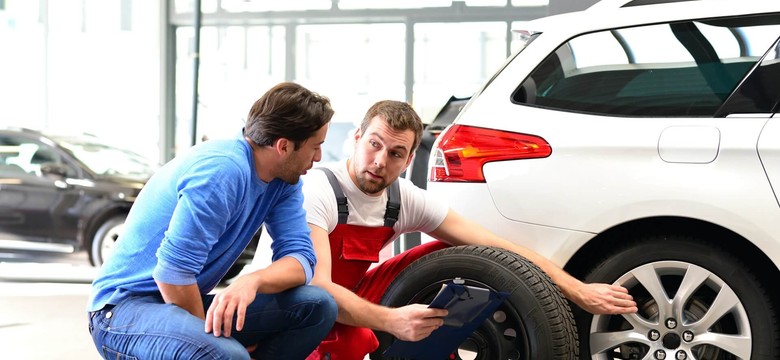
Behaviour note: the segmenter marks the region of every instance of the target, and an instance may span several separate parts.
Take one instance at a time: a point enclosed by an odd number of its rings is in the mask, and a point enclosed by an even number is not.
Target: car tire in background
[[[720,360],[741,359],[764,360],[775,359],[778,352],[778,321],[765,285],[748,271],[749,267],[710,240],[680,235],[654,235],[632,241],[623,242],[621,247],[609,250],[598,265],[585,277],[585,281],[615,283],[628,288],[638,305],[639,313],[629,315],[591,315],[575,307],[574,311],[581,336],[581,353],[585,359],[697,359]]]
[[[108,218],[100,225],[92,238],[89,255],[92,265],[99,268],[111,254],[117,241],[125,222],[126,214],[113,216]]]
[[[480,246],[459,246],[438,250],[420,258],[404,269],[388,288],[381,302],[385,306],[398,307],[413,303],[429,304],[445,283],[457,278],[463,279],[466,284],[510,293],[508,297],[486,321],[463,343],[450,359],[516,360],[531,359],[578,359],[578,343],[575,323],[570,307],[558,288],[540,269],[523,257],[500,249]],[[394,336],[381,332],[376,332],[380,342],[379,349],[371,355],[371,360],[384,359],[381,354],[394,340]]]

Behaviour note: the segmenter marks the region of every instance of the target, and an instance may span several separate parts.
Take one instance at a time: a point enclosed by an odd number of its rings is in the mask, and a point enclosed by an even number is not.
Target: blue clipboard
[[[405,341],[396,339],[384,352],[384,356],[415,360],[428,360],[447,359],[467,337],[473,333],[495,310],[509,294],[505,292],[500,292],[478,287],[466,285],[459,278],[454,281],[443,285],[441,290],[429,305],[430,308],[443,308],[448,310],[448,314],[444,319],[444,325],[435,331],[428,337],[417,342]]]

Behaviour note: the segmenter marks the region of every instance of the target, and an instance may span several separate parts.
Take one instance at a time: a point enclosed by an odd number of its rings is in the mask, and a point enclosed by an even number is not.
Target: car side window
[[[742,81],[775,42],[780,31],[780,20],[769,17],[754,17],[718,19],[707,21],[693,21],[614,29],[580,35],[566,42],[546,58],[516,90],[512,98],[515,103],[524,104],[575,112],[619,116],[664,116],[668,117],[713,116]]]
[[[0,136],[0,177],[36,176],[41,177],[46,176],[41,170],[42,165],[49,163],[62,164],[62,160],[55,150],[48,145],[22,137],[6,136]],[[74,171],[68,167],[68,174]]]
[[[750,113],[772,113],[777,112],[780,105],[780,75],[780,38],[774,45],[770,50],[769,50],[760,63],[744,82],[740,85],[738,89],[720,110],[718,116],[727,116],[735,113],[739,114]]]

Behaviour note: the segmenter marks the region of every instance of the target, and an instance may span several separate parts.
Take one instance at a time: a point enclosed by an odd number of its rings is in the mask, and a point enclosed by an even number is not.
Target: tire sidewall
[[[106,261],[103,258],[101,250],[102,246],[107,234],[115,228],[115,227],[120,226],[125,223],[126,216],[122,215],[110,217],[102,223],[93,236],[90,248],[90,259],[93,265],[97,267],[101,266]]]
[[[517,314],[506,314],[522,319],[523,334],[519,333],[516,341],[523,342],[529,359],[561,359],[560,355],[554,353],[557,347],[559,351],[562,343],[554,343],[554,326],[551,322],[546,309],[541,305],[538,296],[550,296],[540,291],[541,282],[552,283],[546,275],[539,270],[535,272],[542,276],[534,279],[524,279],[506,267],[492,260],[472,254],[452,253],[450,248],[429,254],[412,264],[392,282],[380,303],[392,307],[407,305],[421,290],[434,284],[442,284],[458,277],[464,279],[467,285],[475,285],[499,291],[505,291],[510,294],[498,309]],[[389,344],[383,342],[393,338],[380,332],[380,352]],[[558,310],[566,313],[567,320],[573,320],[568,303],[562,300],[564,307]],[[568,346],[577,348],[576,327],[572,321],[571,326],[573,341]],[[556,295],[563,298],[558,289],[553,285]],[[481,326],[476,332],[482,331]],[[525,335],[525,339],[518,338]]]

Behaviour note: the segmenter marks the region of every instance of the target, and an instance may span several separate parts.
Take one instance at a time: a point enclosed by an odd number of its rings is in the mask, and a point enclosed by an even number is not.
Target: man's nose
[[[374,162],[376,166],[381,168],[385,167],[386,163],[387,154],[386,151],[379,151],[374,158]]]

